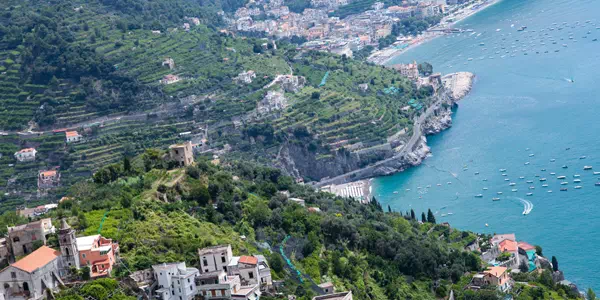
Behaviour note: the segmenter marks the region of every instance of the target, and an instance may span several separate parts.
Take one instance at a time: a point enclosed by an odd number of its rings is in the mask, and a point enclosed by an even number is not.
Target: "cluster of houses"
[[[0,300],[9,299],[41,299],[46,297],[47,290],[54,290],[64,284],[64,280],[69,279],[73,270],[78,270],[84,267],[89,268],[89,274],[91,278],[109,276],[115,263],[119,250],[119,244],[99,235],[76,237],[75,232],[63,218],[61,226],[58,230],[52,225],[51,219],[47,218],[26,224],[7,228],[8,232],[5,238],[0,239],[0,258],[4,264],[9,265],[0,271]],[[47,246],[48,236],[56,233],[60,250],[54,249]]]
[[[465,250],[481,252],[480,246],[488,250],[481,253],[482,260],[490,266],[484,271],[474,275],[467,288],[474,290],[478,290],[483,288],[494,287],[503,292],[509,292],[514,284],[511,274],[522,272],[525,265],[528,272],[544,269],[551,269],[552,265],[547,259],[537,253],[535,247],[523,241],[517,241],[515,234],[495,234],[489,241],[485,241],[478,239],[467,246]],[[565,285],[575,289],[577,288],[570,283],[564,280],[562,272],[558,271],[553,274],[553,278],[557,283]]]
[[[306,9],[301,13],[294,13],[280,1],[259,0],[238,9],[235,14],[233,19],[229,20],[232,29],[239,31],[254,31],[263,32],[279,38],[287,38],[295,36],[300,36],[312,41],[305,44],[304,47],[331,51],[335,53],[352,56],[352,51],[358,50],[367,45],[377,45],[379,39],[386,37],[392,33],[392,26],[402,20],[411,17],[424,18],[444,14],[447,6],[461,4],[465,0],[419,0],[407,1],[401,6],[387,6],[382,2],[375,2],[370,10],[341,19],[337,17],[329,17],[329,13],[341,6],[349,4],[352,0],[311,0],[311,8]]]

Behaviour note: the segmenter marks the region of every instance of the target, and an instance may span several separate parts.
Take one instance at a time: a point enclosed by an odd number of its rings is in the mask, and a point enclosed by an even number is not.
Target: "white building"
[[[232,257],[232,249],[230,245],[221,245],[200,249],[198,251],[201,266],[200,271],[202,273],[206,273],[218,271],[223,271],[228,272],[227,267],[229,264]]]
[[[189,300],[193,299],[197,293],[195,278],[200,274],[197,268],[187,268],[184,262],[177,263],[161,264],[152,266],[157,284],[157,288],[156,293],[159,298],[163,300]]]
[[[69,143],[77,142],[81,141],[82,137],[77,131],[67,131],[65,136],[66,138],[66,142]]]
[[[22,149],[19,151],[14,153],[14,156],[19,162],[34,161],[36,157],[37,151],[33,148],[24,148],[26,149]]]
[[[40,299],[45,298],[46,289],[54,290],[64,283],[60,279],[59,272],[61,265],[61,252],[57,251],[46,246],[42,246],[30,254],[0,271],[0,300],[17,299]]]

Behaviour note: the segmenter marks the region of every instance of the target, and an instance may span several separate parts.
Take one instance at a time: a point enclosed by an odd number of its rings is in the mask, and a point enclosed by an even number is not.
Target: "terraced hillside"
[[[108,164],[115,163],[148,147],[160,147],[188,139],[181,133],[205,131],[209,143],[208,150],[274,163],[281,145],[290,142],[300,143],[314,153],[307,159],[323,159],[335,157],[339,151],[361,151],[384,144],[389,137],[410,133],[413,117],[429,104],[430,90],[420,89],[394,71],[326,53],[300,51],[292,44],[264,39],[239,37],[219,28],[223,21],[216,12],[221,9],[229,12],[243,1],[129,0],[55,1],[48,2],[8,0],[6,12],[0,15],[0,130],[4,144],[0,149],[0,186],[5,198],[35,199],[37,172],[59,166],[62,184],[66,185]],[[38,151],[36,162],[22,163],[13,159],[13,153],[25,147],[35,147]],[[83,142],[66,144],[64,132],[75,129],[83,135]],[[65,193],[59,187],[50,197],[55,198]],[[240,74],[252,74],[250,80],[238,79]]]

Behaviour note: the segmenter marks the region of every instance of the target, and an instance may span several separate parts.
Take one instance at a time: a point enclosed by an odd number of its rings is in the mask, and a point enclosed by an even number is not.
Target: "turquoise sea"
[[[600,257],[597,253],[600,242],[600,186],[595,186],[600,177],[592,173],[600,170],[600,41],[592,41],[600,38],[600,0],[504,0],[462,22],[459,26],[472,32],[438,38],[404,53],[391,63],[426,61],[432,63],[435,71],[445,73],[468,70],[478,76],[471,94],[461,101],[453,119],[453,127],[438,135],[427,137],[433,155],[420,166],[399,174],[374,179],[374,194],[386,208],[388,204],[396,211],[415,210],[418,215],[429,208],[436,213],[438,222],[449,222],[453,227],[487,233],[516,233],[518,239],[542,246],[545,257],[556,256],[567,278],[582,288],[600,289]],[[594,166],[593,170],[583,171],[585,165]],[[521,26],[528,26],[524,31],[517,31]],[[476,194],[483,194],[483,198],[475,198]],[[569,191],[559,191],[564,186]],[[491,201],[496,196],[501,201]],[[565,179],[556,179],[563,174]]]

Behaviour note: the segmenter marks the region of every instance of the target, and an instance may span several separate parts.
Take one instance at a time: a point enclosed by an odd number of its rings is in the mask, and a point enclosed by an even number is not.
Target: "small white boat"
[[[487,179],[483,179],[484,182],[489,181]]]
[[[559,184],[564,185],[568,185],[568,182],[562,182]]]
[[[479,194],[474,196],[477,198],[481,198],[484,196],[481,194]]]
[[[572,181],[575,183],[580,183],[581,181],[581,179],[576,179]]]
[[[550,175],[556,175],[556,173],[555,172],[551,172]]]
[[[592,168],[592,166],[584,166],[584,170],[591,170]]]
[[[477,175],[481,174],[478,172],[473,173],[476,175]]]
[[[515,189],[510,190],[513,192],[517,192],[519,190]]]
[[[454,214],[450,212],[448,213],[446,214],[448,215],[452,215]]]
[[[586,159],[586,156],[580,156],[579,160],[580,159]]]
[[[534,194],[532,193],[527,193],[526,196],[531,196]]]
[[[483,190],[488,190],[488,188],[486,187],[484,187]]]
[[[542,182],[548,180],[545,178],[540,178],[539,181]]]
[[[498,195],[502,195],[504,193],[500,192],[497,192]]]
[[[562,167],[563,169],[567,169],[569,167],[567,165],[563,165]]]
[[[492,198],[493,201],[498,201],[501,199],[499,198]]]
[[[507,174],[503,173],[504,174],[500,174],[503,176],[507,176]]]
[[[451,185],[453,183],[451,182],[447,182],[448,185]]]
[[[510,185],[508,186],[514,186],[517,184],[513,182],[512,182],[508,184]]]
[[[439,183],[435,185],[440,186],[442,185]]]
[[[527,180],[526,183],[533,183],[533,181],[531,180]]]
[[[548,184],[543,184],[542,187],[548,187]]]
[[[500,172],[506,172],[506,169],[499,169]]]
[[[593,172],[594,175],[600,175],[600,172]]]
[[[406,191],[410,191],[410,189],[406,189]]]
[[[510,179],[506,178],[505,181],[510,181]]]
[[[546,192],[551,193],[552,193],[552,190],[549,190]]]
[[[578,174],[574,174],[573,176],[574,178],[578,178],[581,176]]]
[[[393,191],[393,194],[398,194],[400,192],[396,191]]]
[[[557,179],[564,179],[567,177],[565,176],[558,176]]]
[[[525,162],[524,165],[529,165],[531,163],[529,162]]]
[[[484,225],[487,227],[489,227],[489,224],[487,223]]]
[[[550,159],[550,162],[555,162],[557,160],[555,159]]]
[[[525,177],[524,176],[520,176],[519,179],[524,179]]]
[[[532,190],[536,188],[534,186],[530,186],[529,189]]]
[[[533,153],[528,155],[530,156],[528,157],[532,157],[535,156]]]
[[[573,188],[577,189],[581,189],[583,187],[581,186],[576,186]]]

